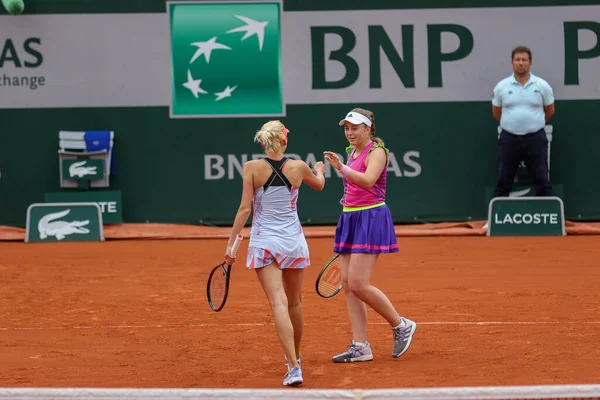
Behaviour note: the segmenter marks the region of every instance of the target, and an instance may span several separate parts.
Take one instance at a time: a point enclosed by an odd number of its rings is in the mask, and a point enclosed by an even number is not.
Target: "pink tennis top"
[[[385,202],[387,170],[387,163],[373,187],[369,189],[365,189],[352,182],[343,176],[344,194],[340,202],[343,206],[350,207],[360,207],[373,205]],[[362,173],[366,173],[366,159],[369,153],[376,147],[382,147],[387,152],[388,150],[381,144],[373,141],[354,159],[355,147],[350,147],[347,166],[354,170]]]

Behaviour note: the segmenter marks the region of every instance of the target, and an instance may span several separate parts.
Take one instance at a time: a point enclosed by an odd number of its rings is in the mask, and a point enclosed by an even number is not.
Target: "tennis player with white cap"
[[[398,252],[398,248],[392,216],[385,202],[388,150],[381,139],[375,136],[375,118],[373,112],[356,107],[345,116],[338,124],[344,127],[345,136],[350,144],[346,150],[349,155],[347,164],[344,164],[334,152],[325,152],[325,159],[342,174],[344,190],[341,202],[343,209],[336,228],[333,251],[339,255],[343,289],[346,295],[346,303],[353,334],[352,342],[348,350],[333,357],[334,362],[352,362],[373,360],[373,354],[367,338],[367,304],[388,322],[393,332],[394,343],[391,355],[395,358],[405,353],[410,346],[416,327],[416,323],[399,315],[386,295],[370,283],[370,278],[380,254]]]

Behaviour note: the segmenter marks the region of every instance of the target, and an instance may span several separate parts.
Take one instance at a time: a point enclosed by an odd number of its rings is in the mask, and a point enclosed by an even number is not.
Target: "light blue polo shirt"
[[[493,90],[492,105],[502,108],[500,124],[501,128],[516,135],[522,135],[538,131],[544,127],[546,122],[545,117],[544,107],[554,103],[554,97],[552,88],[545,80],[530,73],[530,78],[526,84],[522,86],[515,78],[514,74],[499,82]]]

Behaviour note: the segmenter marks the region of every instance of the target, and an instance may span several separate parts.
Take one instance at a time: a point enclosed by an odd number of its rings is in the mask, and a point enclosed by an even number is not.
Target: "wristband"
[[[352,169],[346,165],[344,164],[340,170],[340,172],[343,176],[347,176],[350,172]]]

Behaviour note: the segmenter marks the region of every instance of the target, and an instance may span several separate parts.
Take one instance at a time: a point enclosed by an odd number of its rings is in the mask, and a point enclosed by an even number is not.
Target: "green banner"
[[[94,203],[36,203],[29,206],[27,210],[26,219],[26,235],[25,242],[58,242],[81,241],[104,241],[101,211],[98,205]]]
[[[281,2],[197,2],[168,3],[171,37],[172,93],[171,116],[179,117],[284,116],[280,35]]]
[[[122,197],[121,191],[117,190],[100,190],[78,191],[74,190],[66,191],[50,192],[45,193],[45,203],[75,203],[79,202],[90,203],[96,203],[101,208],[103,224],[118,224],[123,222]]]
[[[488,236],[562,236],[566,235],[565,229],[564,208],[562,200],[557,197],[507,197],[505,198],[495,198],[490,202],[488,218]]]
[[[116,175],[111,175],[111,188],[123,192],[123,222],[196,223],[220,225],[232,224],[238,206],[242,183],[241,174],[244,161],[263,156],[261,146],[253,142],[253,135],[265,119],[206,119],[199,134],[197,120],[170,120],[166,108],[106,109],[0,110],[0,121],[20,121],[11,128],[27,132],[57,132],[65,127],[65,120],[77,126],[97,119],[116,131],[115,153],[119,167]],[[388,173],[387,200],[396,223],[483,220],[487,219],[486,189],[496,184],[497,125],[490,116],[490,105],[486,103],[363,104],[376,113],[378,135],[383,138],[391,152]],[[596,178],[597,158],[587,152],[600,147],[600,121],[588,118],[600,108],[600,101],[557,102],[563,116],[554,122],[551,183],[563,186],[566,219],[575,220],[600,220],[600,181]],[[52,135],[41,135],[35,148],[30,149],[26,158],[9,148],[25,148],[30,144],[27,134],[10,137],[11,146],[0,146],[0,224],[24,226],[24,215],[29,204],[44,201],[44,193],[60,191],[55,139]],[[290,128],[288,155],[312,163],[322,159],[323,150],[335,151],[344,156],[347,142],[337,123],[353,105],[290,106],[284,123]],[[306,187],[301,189],[297,204],[302,223],[325,224],[336,223],[341,209],[342,183],[340,177],[328,167],[326,186],[321,193]],[[574,151],[572,131],[578,131],[577,140],[587,145],[579,151]],[[394,115],[403,115],[400,126]],[[175,128],[179,134],[169,134]]]

